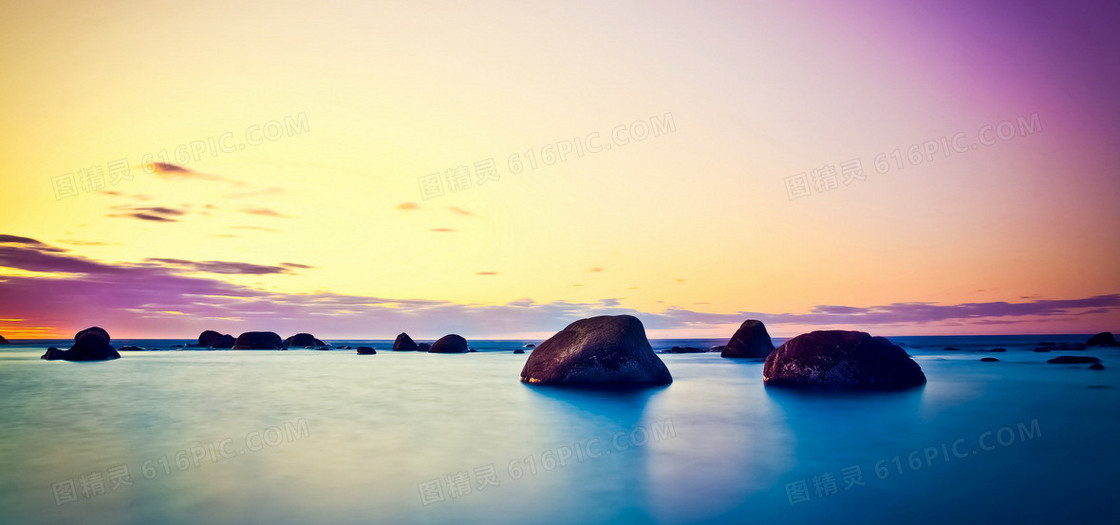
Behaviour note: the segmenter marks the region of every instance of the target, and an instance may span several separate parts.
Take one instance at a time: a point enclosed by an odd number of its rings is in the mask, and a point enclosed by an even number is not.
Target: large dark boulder
[[[120,358],[120,354],[110,345],[111,339],[108,333],[100,327],[91,327],[78,332],[74,337],[75,342],[71,348],[65,351],[50,347],[41,358],[47,360],[92,361],[110,360]]]
[[[901,348],[882,337],[874,337],[865,332],[833,330],[829,331],[816,331],[800,335],[783,344],[766,358],[763,373],[764,382],[768,385],[779,386],[879,390],[903,389],[923,385],[927,381],[919,365]]]
[[[1120,346],[1120,342],[1117,341],[1114,335],[1110,332],[1101,332],[1090,337],[1085,344],[1088,346],[1100,346],[1109,347]]]
[[[418,346],[408,334],[401,332],[396,338],[393,344],[392,350],[397,351],[414,351],[418,349]]]
[[[1047,363],[1056,364],[1087,364],[1098,363],[1100,362],[1099,358],[1090,356],[1061,356],[1047,360]]]
[[[728,343],[722,350],[721,357],[732,358],[766,358],[774,349],[772,341],[764,325],[761,321],[751,319],[744,321]]]
[[[520,377],[521,382],[546,385],[569,385],[603,387],[628,387],[662,385],[672,383],[672,377],[661,359],[653,352],[640,319],[627,315],[594,317],[574,322],[536,347],[527,360]]]
[[[235,343],[232,347],[233,350],[279,350],[284,349],[283,342],[278,334],[271,332],[244,332],[236,338]]]
[[[465,353],[469,351],[468,345],[466,339],[456,334],[450,334],[441,338],[432,344],[429,350],[430,353]]]
[[[300,348],[307,347],[320,348],[326,346],[323,342],[312,335],[308,333],[298,333],[282,341],[284,346]]]
[[[205,330],[198,336],[198,345],[202,347],[224,349],[228,349],[234,346],[236,340],[231,334],[224,334],[211,330]]]

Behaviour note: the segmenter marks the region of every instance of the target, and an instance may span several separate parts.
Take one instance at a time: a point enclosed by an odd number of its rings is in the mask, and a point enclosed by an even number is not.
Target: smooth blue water
[[[1117,522],[1120,512],[1111,482],[1119,472],[1120,348],[1034,353],[1038,341],[1083,342],[1079,336],[900,338],[930,379],[925,387],[905,392],[853,395],[802,393],[763,387],[760,361],[721,359],[717,353],[661,355],[676,380],[668,387],[635,392],[594,392],[525,386],[517,378],[526,356],[509,352],[529,341],[471,341],[478,353],[449,355],[385,351],[360,357],[352,351],[127,351],[122,359],[103,363],[41,362],[43,344],[22,342],[0,351],[0,520],[4,523],[469,523],[814,523],[837,520],[874,523]],[[1100,356],[1107,370],[1048,364],[1044,360],[1063,354]],[[719,340],[653,341],[656,349],[723,344]],[[75,483],[77,500],[59,503],[56,484]],[[162,349],[190,341],[113,341]],[[459,476],[470,484],[470,493],[448,494]],[[804,480],[809,500],[790,499]],[[131,485],[110,481],[124,466]],[[1009,350],[995,355],[974,350],[998,346]],[[497,484],[479,488],[489,470]],[[442,500],[423,490],[438,485]],[[1001,363],[980,363],[982,356],[998,357]],[[377,349],[388,348],[390,341],[372,341]],[[337,346],[370,341],[329,341]],[[863,483],[852,481],[857,466]]]

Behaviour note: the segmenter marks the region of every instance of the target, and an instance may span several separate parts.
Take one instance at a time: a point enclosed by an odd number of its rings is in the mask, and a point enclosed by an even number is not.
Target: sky
[[[881,335],[1068,333],[1120,331],[1120,100],[1114,95],[1120,76],[1120,7],[1104,2],[1006,2],[952,0],[947,2],[511,2],[188,2],[136,1],[0,2],[0,188],[0,333],[9,338],[69,337],[84,326],[101,325],[117,338],[193,338],[202,330],[312,332],[321,338],[391,338],[402,331],[427,339],[454,332],[470,338],[541,338],[584,316],[629,313],[642,319],[651,337],[728,337],[745,318],[759,318],[779,337],[825,328],[858,329]]]

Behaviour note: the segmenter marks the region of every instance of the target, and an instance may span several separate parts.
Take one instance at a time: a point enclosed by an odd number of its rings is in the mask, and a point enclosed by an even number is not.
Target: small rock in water
[[[1058,356],[1060,357],[1053,358],[1047,361],[1047,363],[1056,364],[1076,364],[1099,363],[1100,361],[1097,357],[1087,356]]]
[[[749,319],[744,321],[721,352],[721,357],[730,358],[764,358],[774,350],[772,341],[763,323],[757,320]]]
[[[1001,347],[997,347],[999,348],[995,348],[988,350],[988,352],[992,352],[999,353],[1006,352],[1006,349]]]
[[[456,334],[450,334],[441,338],[430,346],[429,353],[465,353],[469,352],[468,344],[465,338]]]
[[[521,348],[513,350],[514,355],[515,354],[523,354],[525,353],[524,349],[519,349]]]
[[[205,330],[198,336],[198,346],[204,347],[224,349],[229,349],[236,343],[236,339],[231,334],[224,334],[211,330]]]
[[[423,352],[429,352],[431,348],[431,344],[425,343],[418,343],[417,346],[416,351]]]
[[[669,353],[703,353],[707,351],[702,349],[691,347],[685,347],[675,346],[666,352]]]
[[[1120,342],[1117,341],[1114,335],[1110,332],[1101,332],[1090,337],[1085,344],[1088,346],[1094,346],[1111,347],[1120,346]]]
[[[146,351],[146,349],[142,347],[135,346],[129,345],[124,345],[126,346],[122,346],[117,350],[122,351]]]
[[[285,347],[300,347],[317,349],[326,346],[323,342],[312,335],[308,333],[298,333],[282,341]]]
[[[362,355],[376,355],[376,350],[370,347],[366,346],[359,346],[356,350],[357,354]]]
[[[234,350],[280,350],[284,349],[283,341],[277,333],[273,332],[245,332],[238,336],[232,348]]]
[[[391,350],[398,351],[413,351],[418,350],[418,346],[407,333],[402,332],[396,337]]]
[[[1087,367],[1091,370],[1103,370],[1106,368],[1100,363],[1095,363]]]
[[[999,362],[999,359],[992,357],[985,357],[980,359],[981,362]]]
[[[529,349],[535,348],[536,345],[531,343],[523,345],[525,346],[523,347]]]

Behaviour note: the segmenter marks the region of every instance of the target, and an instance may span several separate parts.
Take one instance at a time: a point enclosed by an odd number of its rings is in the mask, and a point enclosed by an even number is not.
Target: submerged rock
[[[1103,370],[1106,368],[1100,363],[1095,363],[1087,367],[1091,370]]]
[[[666,366],[653,351],[640,320],[628,315],[594,317],[574,322],[539,345],[530,355],[521,373],[520,381],[527,383],[550,385],[572,385],[610,387],[629,387],[671,384],[672,378]]]
[[[282,341],[285,347],[312,347],[317,349],[321,349],[327,345],[309,333],[298,333]]]
[[[1081,364],[1098,363],[1100,362],[1099,358],[1090,356],[1061,356],[1047,360],[1047,363],[1056,364]]]
[[[356,350],[357,354],[362,355],[376,355],[376,350],[370,347],[366,346],[359,346]]]
[[[1101,332],[1090,337],[1085,344],[1088,346],[1096,346],[1109,347],[1120,346],[1120,342],[1117,341],[1114,335],[1110,332]]]
[[[92,361],[110,360],[120,358],[120,354],[110,345],[111,339],[108,333],[100,327],[91,327],[78,332],[75,336],[75,342],[69,350],[64,351],[53,347],[49,348],[41,358],[47,360]]]
[[[865,332],[833,330],[829,331],[816,331],[800,335],[786,342],[767,357],[763,372],[763,378],[766,385],[800,387],[815,387],[880,390],[908,388],[923,385],[927,380],[919,365],[909,357],[904,350],[882,337],[874,337]]]
[[[992,357],[985,357],[980,359],[981,362],[999,362],[999,359]]]
[[[392,350],[397,351],[413,351],[418,349],[418,346],[408,334],[401,332],[396,338],[393,344]]]
[[[429,353],[466,353],[469,351],[468,344],[465,338],[456,334],[449,334],[439,339],[430,346]]]
[[[685,347],[675,346],[665,352],[668,353],[704,353],[708,351],[699,348],[691,347]]]
[[[226,349],[233,347],[237,340],[230,334],[224,334],[211,330],[205,330],[198,336],[198,345],[204,347]]]
[[[513,350],[514,355],[515,354],[523,354],[525,353],[524,349],[519,349],[521,348]]]
[[[772,341],[764,325],[761,321],[750,319],[743,322],[721,353],[721,357],[732,358],[766,358],[774,349]]]
[[[271,332],[245,332],[238,336],[232,348],[234,350],[279,350],[284,349],[283,342],[278,334]]]

